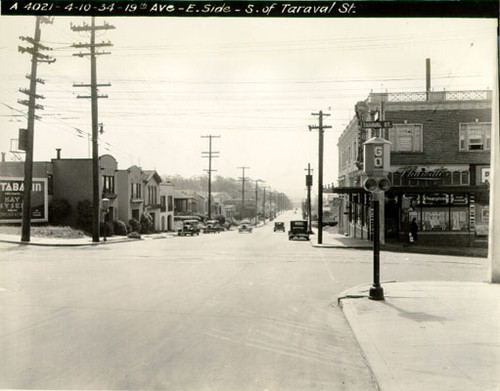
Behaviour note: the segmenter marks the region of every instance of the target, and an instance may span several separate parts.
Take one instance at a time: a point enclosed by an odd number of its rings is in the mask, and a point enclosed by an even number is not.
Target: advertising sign
[[[448,205],[449,200],[449,196],[448,194],[440,193],[435,193],[431,194],[424,194],[423,197],[423,204],[426,205],[432,205],[437,206]]]
[[[24,178],[0,177],[0,223],[11,223],[22,222],[22,212],[24,185]],[[33,178],[31,196],[31,222],[48,222],[48,194],[47,179]]]

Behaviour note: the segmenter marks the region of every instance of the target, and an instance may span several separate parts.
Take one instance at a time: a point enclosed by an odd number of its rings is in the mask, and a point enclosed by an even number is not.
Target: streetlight
[[[101,201],[101,206],[103,213],[103,217],[104,222],[103,229],[103,241],[107,241],[107,236],[106,222],[109,211],[109,201],[111,201],[107,198],[103,198]]]

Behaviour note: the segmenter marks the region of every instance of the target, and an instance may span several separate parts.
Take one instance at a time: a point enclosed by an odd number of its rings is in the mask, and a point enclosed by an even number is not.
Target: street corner
[[[348,299],[357,299],[365,297],[368,298],[369,294],[370,285],[366,283],[359,285],[347,289],[341,292],[337,297],[337,302],[339,307],[341,308],[347,303]]]

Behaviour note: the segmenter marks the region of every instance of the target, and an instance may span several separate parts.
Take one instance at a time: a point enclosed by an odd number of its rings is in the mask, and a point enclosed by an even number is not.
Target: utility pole
[[[43,50],[52,50],[40,43],[41,34],[40,23],[52,23],[51,18],[40,16],[36,17],[34,38],[26,37],[20,37],[20,39],[29,43],[33,47],[23,47],[19,46],[18,49],[22,54],[26,52],[31,54],[31,74],[26,76],[30,81],[30,86],[29,90],[23,89],[19,91],[29,96],[29,100],[18,100],[18,103],[28,106],[27,129],[19,129],[19,150],[25,150],[26,154],[24,168],[24,183],[23,196],[22,219],[22,227],[21,242],[30,242],[31,214],[31,197],[33,178],[33,158],[34,136],[34,121],[38,118],[35,114],[35,109],[43,109],[43,106],[36,103],[36,98],[44,99],[43,95],[38,95],[36,92],[37,83],[45,84],[43,80],[37,78],[37,67],[39,62],[52,63],[56,60],[40,52]]]
[[[311,172],[313,171],[310,166],[310,163],[308,163],[307,173],[306,177],[307,195],[307,204],[308,224],[309,228],[308,229],[309,233],[312,233],[312,225],[311,204],[311,188],[313,184],[313,178]]]
[[[220,138],[220,136],[217,136],[210,135],[206,136],[201,136],[201,138],[208,138],[209,140],[209,151],[207,152],[202,152],[202,157],[204,158],[208,158],[209,160],[209,166],[208,170],[204,170],[208,172],[208,220],[212,219],[211,218],[211,175],[212,171],[218,171],[212,169],[212,158],[218,158],[219,156],[219,152],[218,151],[212,152],[212,139],[215,138]]]
[[[259,179],[255,180],[255,209],[256,207],[255,216],[255,222],[257,225],[258,219],[258,183],[261,182],[265,182],[262,180]]]
[[[266,189],[270,188],[268,187],[270,186],[264,186],[262,187],[263,191],[263,201],[262,205],[263,211],[264,223],[265,225],[266,219]]]
[[[323,149],[324,129],[328,129],[332,127],[323,125],[323,116],[330,116],[330,114],[326,114],[321,111],[318,113],[311,113],[311,115],[319,117],[319,126],[314,126],[310,125],[308,130],[318,129],[319,137],[319,144],[318,177],[318,244],[322,244],[323,232]]]
[[[245,179],[246,181],[245,173],[245,169],[249,169],[251,167],[247,167],[243,166],[244,167],[239,167],[237,168],[242,169],[242,177],[238,178],[242,181],[242,198],[241,215],[242,219],[244,218],[245,202]]]
[[[93,207],[92,234],[93,242],[99,242],[99,228],[100,206],[99,181],[98,126],[99,128],[98,113],[98,99],[109,97],[106,95],[98,95],[98,87],[109,86],[111,84],[97,84],[97,74],[96,55],[110,54],[110,52],[96,51],[96,48],[112,46],[110,42],[95,43],[95,39],[96,31],[114,29],[115,27],[106,23],[96,27],[95,18],[93,15],[90,26],[85,23],[81,26],[75,26],[71,24],[71,29],[76,32],[90,32],[90,43],[80,43],[71,45],[76,48],[84,48],[90,51],[86,53],[81,52],[72,55],[81,57],[90,56],[91,72],[91,80],[90,84],[74,84],[74,87],[90,87],[91,91],[91,96],[82,96],[78,95],[77,98],[84,99],[91,99],[92,133],[93,188]]]

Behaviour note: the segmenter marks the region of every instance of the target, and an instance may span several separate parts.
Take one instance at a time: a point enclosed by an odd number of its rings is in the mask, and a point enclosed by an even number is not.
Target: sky
[[[117,159],[119,170],[134,164],[146,169],[156,169],[160,175],[204,176],[209,160],[201,156],[208,151],[208,135],[214,135],[212,150],[220,153],[212,162],[213,174],[237,179],[243,175],[240,167],[246,167],[245,176],[297,200],[306,197],[305,170],[311,163],[315,184],[318,161],[318,131],[309,131],[308,125],[318,125],[318,118],[311,113],[325,112],[324,124],[332,127],[325,131],[323,184],[336,183],[338,171],[337,139],[353,116],[356,102],[366,99],[370,92],[425,91],[425,59],[431,58],[432,89],[437,90],[492,89],[497,62],[496,19],[406,18],[356,18],[235,18],[111,17],[95,19],[97,24],[110,23],[115,29],[99,32],[97,42],[111,42],[113,46],[104,49],[112,54],[97,56],[97,82],[112,84],[98,90],[109,98],[99,100],[99,122],[103,123],[104,133],[99,136],[99,154],[111,154]],[[54,158],[59,147],[63,158],[90,158],[91,108],[89,99],[78,99],[77,95],[89,95],[89,89],[73,87],[74,83],[90,84],[90,60],[73,55],[80,51],[73,44],[90,42],[88,33],[74,32],[70,26],[91,22],[88,17],[55,17],[52,24],[42,24],[41,42],[53,49],[49,54],[57,60],[54,64],[39,64],[38,77],[46,80],[36,91],[46,98],[37,102],[45,107],[36,113],[41,117],[35,124],[34,160],[43,162]],[[35,16],[0,16],[0,151],[7,152],[6,159],[14,161],[18,129],[26,127],[26,107],[16,102],[26,98],[18,88],[29,88],[30,56],[18,52],[18,45],[27,46],[20,36],[33,37]]]

